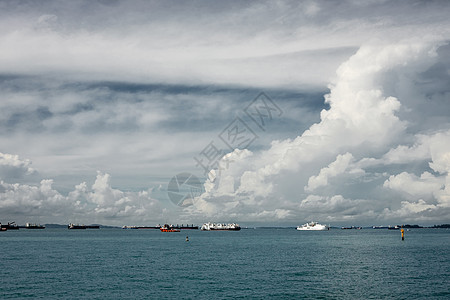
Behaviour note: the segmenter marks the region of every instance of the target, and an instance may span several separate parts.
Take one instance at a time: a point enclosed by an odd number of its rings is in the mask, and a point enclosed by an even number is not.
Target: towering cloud
[[[349,217],[358,219],[365,218],[369,214],[371,218],[390,218],[403,217],[405,209],[416,213],[438,209],[430,203],[438,202],[441,207],[447,206],[445,178],[448,174],[448,161],[450,142],[447,132],[409,133],[409,123],[416,120],[406,112],[402,112],[403,120],[399,116],[402,104],[409,109],[414,108],[408,97],[398,86],[409,80],[413,81],[439,61],[436,52],[439,42],[409,40],[391,44],[364,46],[337,70],[337,79],[330,87],[330,93],[324,97],[330,108],[321,112],[321,122],[313,125],[295,140],[274,141],[269,149],[252,155],[251,159],[235,162],[247,166],[241,169],[236,166],[222,172],[221,180],[207,181],[207,192],[197,201],[197,208],[206,212],[222,214],[226,211],[236,215],[261,212],[271,207],[273,211],[278,207],[284,207],[291,213],[300,216],[326,217],[331,220],[344,220]],[[404,161],[420,162],[428,160],[431,170],[426,167],[420,178],[407,172],[390,175],[397,170],[394,164]],[[397,197],[389,198],[375,191],[389,189],[406,193],[405,198],[416,202],[399,202]],[[233,182],[235,187],[234,193],[222,193],[224,182]],[[441,124],[435,131],[448,130],[448,124]],[[412,140],[424,143],[407,146]],[[305,186],[306,193],[299,188]],[[346,193],[347,197],[336,193]],[[384,184],[380,179],[387,178]],[[395,210],[401,204],[402,209]],[[433,175],[429,171],[439,173]]]

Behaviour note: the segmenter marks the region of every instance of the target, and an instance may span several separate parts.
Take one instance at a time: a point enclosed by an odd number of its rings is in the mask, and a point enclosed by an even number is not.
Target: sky
[[[312,220],[332,225],[442,224],[450,222],[450,30],[449,1],[183,1],[8,1],[0,0],[0,222],[73,223],[116,225],[150,225],[165,223],[237,222],[245,226],[299,225]]]

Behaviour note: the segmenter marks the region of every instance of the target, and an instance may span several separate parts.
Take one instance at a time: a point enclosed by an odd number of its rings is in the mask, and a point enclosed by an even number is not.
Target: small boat
[[[320,231],[329,230],[329,226],[320,224],[316,222],[310,222],[303,225],[297,227],[297,230],[304,231]]]
[[[180,232],[180,230],[175,228],[174,227],[167,224],[166,224],[160,228],[160,231],[163,232]]]

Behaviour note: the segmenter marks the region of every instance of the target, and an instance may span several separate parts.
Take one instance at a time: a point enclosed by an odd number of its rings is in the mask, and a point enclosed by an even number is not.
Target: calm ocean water
[[[400,232],[385,230],[333,230],[321,232],[300,232],[293,229],[250,229],[237,232],[207,232],[187,230],[180,233],[162,233],[157,230],[126,230],[118,229],[78,230],[56,229],[34,230],[0,232],[1,260],[0,299],[38,298],[45,299],[234,299],[239,298],[272,299],[450,299],[450,230],[440,229],[415,229],[405,232],[405,241],[401,241]],[[190,242],[184,241],[188,234]]]

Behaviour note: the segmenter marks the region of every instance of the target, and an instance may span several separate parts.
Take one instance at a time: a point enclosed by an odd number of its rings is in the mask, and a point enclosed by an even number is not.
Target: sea
[[[165,233],[152,229],[127,230],[102,228],[82,230],[54,229],[47,228],[39,230],[22,229],[0,232],[0,299],[450,299],[450,229],[412,229],[405,232],[405,240],[401,241],[401,233],[397,230],[378,229],[313,231],[298,231],[293,228],[255,228],[232,232],[208,232],[197,230],[183,230],[179,232]]]

